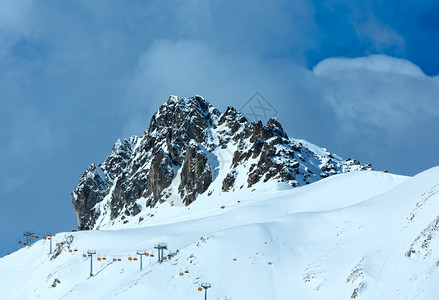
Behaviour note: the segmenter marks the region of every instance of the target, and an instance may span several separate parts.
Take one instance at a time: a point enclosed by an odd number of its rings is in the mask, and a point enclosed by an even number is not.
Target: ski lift
[[[132,261],[132,257],[128,256],[130,257],[128,257],[129,261]]]
[[[198,291],[202,291],[204,289],[202,287],[198,287]]]
[[[150,257],[154,257],[154,254],[150,254]]]
[[[137,257],[134,257],[133,260],[136,261],[138,260]]]
[[[117,261],[121,261],[121,258],[118,258]]]
[[[49,240],[51,240],[51,237],[46,238]]]
[[[28,245],[26,244],[28,243],[23,243],[24,246]]]
[[[93,254],[88,254],[88,257],[91,257],[92,255]]]
[[[73,252],[73,250],[71,249],[69,249],[69,252]]]
[[[22,244],[22,241],[19,241],[19,244]]]
[[[103,258],[102,256],[102,260],[106,260],[106,259],[105,255]]]
[[[182,276],[184,275],[184,273],[180,271],[179,275]]]
[[[75,248],[74,251],[77,252],[79,250]]]
[[[96,259],[99,261],[101,261],[101,258],[99,257]]]
[[[118,260],[115,258],[113,258],[113,262],[116,262]]]
[[[59,243],[62,245],[64,245],[64,242]]]
[[[56,242],[56,246],[59,246],[61,244],[57,243]]]
[[[46,238],[48,237],[43,237],[44,240],[48,239]]]
[[[40,236],[36,236],[34,237],[38,239],[39,237]]]
[[[31,238],[34,238],[34,236],[31,236]]]
[[[87,256],[84,252],[83,257],[87,257]]]
[[[171,258],[172,256],[172,254],[168,254],[168,257]]]
[[[149,256],[149,253],[147,252],[144,253],[146,254],[144,255]]]
[[[163,258],[165,261],[168,257],[167,256],[163,256]]]
[[[188,270],[187,268],[184,272],[185,272],[186,274],[190,272]]]

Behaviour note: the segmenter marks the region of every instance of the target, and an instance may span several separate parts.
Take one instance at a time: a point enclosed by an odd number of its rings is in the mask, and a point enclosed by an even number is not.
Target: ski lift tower
[[[157,244],[153,247],[156,249],[158,249],[158,262],[163,262],[163,250],[166,249],[167,251],[168,247],[167,249],[167,243],[162,242]]]
[[[48,240],[49,238],[50,244],[50,250],[49,254],[52,254],[52,242],[54,234],[52,233],[47,233],[49,234],[46,234]]]
[[[141,272],[143,267],[142,262],[142,256],[145,255],[146,255],[146,251],[138,250],[137,253],[140,257],[140,270]]]
[[[211,284],[209,283],[203,283],[202,282],[201,287],[204,288],[205,292],[205,300],[207,300],[207,291],[210,287],[211,289]]]
[[[96,254],[96,251],[94,250],[89,250],[87,251],[89,258],[90,256],[90,277],[94,276],[93,275],[92,268],[93,254]]]
[[[26,237],[26,245],[29,246],[31,245],[34,232],[30,231],[27,231],[22,235]]]

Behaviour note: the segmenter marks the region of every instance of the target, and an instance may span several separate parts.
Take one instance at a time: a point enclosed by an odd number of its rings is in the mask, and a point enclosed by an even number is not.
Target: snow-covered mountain
[[[411,178],[373,171],[350,172],[328,177],[312,184],[292,189],[288,184],[271,181],[253,187],[213,196],[203,193],[188,207],[178,207],[166,202],[156,207],[148,226],[121,230],[96,230],[60,233],[53,237],[53,242],[60,243],[54,255],[49,255],[49,240],[42,240],[0,259],[0,299],[132,299],[142,297],[148,299],[204,299],[204,291],[198,292],[201,283],[211,283],[211,288],[207,290],[208,299],[335,299],[426,299],[439,299],[439,263],[439,168],[434,168]],[[172,254],[171,258],[159,263],[154,245],[161,242],[168,243],[164,255]],[[143,270],[140,270],[140,257],[135,254],[140,249],[156,256],[142,256]],[[82,256],[88,249],[97,251],[92,258]],[[93,276],[89,276],[91,258],[93,265]]]
[[[345,160],[303,140],[290,139],[276,120],[271,120],[266,124],[249,122],[236,110],[229,108],[222,114],[199,96],[186,100],[172,96],[152,117],[150,126],[143,136],[117,142],[108,158],[101,165],[91,164],[73,193],[73,202],[80,229],[100,229],[58,233],[50,239],[42,239],[0,259],[0,299],[145,299],[185,300],[204,299],[203,283],[209,283],[208,299],[260,300],[267,299],[320,299],[329,300],[352,299],[376,300],[385,299],[439,299],[439,166],[412,177],[407,177],[376,171],[352,159]],[[167,243],[163,253],[159,254],[156,247]],[[49,255],[50,241],[54,251]]]
[[[335,174],[357,170],[371,170],[371,165],[364,165],[353,159],[344,160],[336,155],[302,140],[289,139],[277,120],[271,119],[266,124],[249,122],[241,113],[229,106],[224,113],[220,112],[199,95],[186,100],[172,95],[152,117],[149,127],[142,136],[117,141],[111,153],[101,165],[92,164],[88,167],[72,194],[72,202],[78,218],[79,229],[97,229],[108,228],[120,223],[131,226],[147,225],[152,209],[165,202],[178,206],[187,206],[204,194],[214,197],[234,190],[251,188],[258,184],[272,180],[286,183],[293,187],[305,185]]]

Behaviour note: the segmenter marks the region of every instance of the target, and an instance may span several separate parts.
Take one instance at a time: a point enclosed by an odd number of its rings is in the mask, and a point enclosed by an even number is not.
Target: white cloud
[[[294,107],[295,103],[302,102],[308,106],[329,105],[340,122],[348,130],[357,119],[363,124],[369,124],[387,130],[401,130],[406,126],[416,123],[420,115],[431,117],[435,117],[439,110],[430,110],[437,105],[436,96],[439,92],[438,79],[425,76],[417,66],[408,61],[383,55],[374,55],[352,59],[344,58],[332,58],[324,60],[311,71],[285,60],[275,61],[261,61],[254,57],[249,56],[229,55],[217,52],[206,44],[198,41],[181,41],[175,42],[163,40],[157,42],[141,58],[138,73],[134,76],[129,99],[137,99],[137,105],[149,100],[149,110],[155,110],[171,93],[185,97],[197,94],[210,98],[220,106],[233,105],[239,108],[255,91],[259,91],[275,104],[280,112],[286,105],[293,111],[306,109],[302,107]]]
[[[370,41],[373,51],[382,51],[387,49],[392,48],[397,52],[401,52],[405,46],[405,42],[403,37],[396,31],[392,28],[384,25],[378,20],[372,14],[368,19],[363,22],[354,21],[353,24],[357,34],[361,39],[366,39]]]
[[[348,121],[345,126],[351,126],[359,121],[363,124],[375,126],[390,136],[404,130],[409,126],[415,126],[421,120],[427,118],[435,118],[439,116],[439,104],[436,97],[439,93],[439,77],[426,77],[417,66],[408,61],[383,55],[371,55],[373,56],[352,59],[342,58],[333,58],[322,61],[314,69],[315,74],[328,82],[324,90],[325,100],[331,104],[339,119]]]
[[[322,61],[315,66],[313,70],[316,75],[323,76],[342,72],[361,71],[369,71],[389,73],[412,76],[424,76],[424,74],[419,67],[407,60],[390,57],[386,55],[371,55],[367,57],[359,57],[354,59],[341,57],[329,58]]]
[[[349,149],[361,135],[364,141],[392,138],[402,140],[410,129],[424,130],[427,122],[437,117],[437,78],[426,77],[419,68],[410,62],[382,56],[374,56],[352,59],[334,58],[323,61],[311,71],[301,66],[307,53],[322,41],[325,28],[317,28],[313,4],[305,0],[277,2],[269,6],[263,1],[240,2],[222,1],[203,2],[198,0],[186,1],[173,5],[160,1],[129,5],[110,1],[101,4],[85,1],[72,6],[41,4],[29,0],[23,4],[7,1],[12,10],[0,12],[0,37],[21,36],[33,28],[31,37],[36,44],[41,43],[41,55],[35,64],[16,59],[0,72],[3,98],[14,99],[14,90],[21,91],[24,104],[31,106],[38,100],[54,103],[46,107],[56,115],[61,107],[83,107],[95,111],[102,107],[102,115],[113,114],[114,124],[125,123],[123,135],[139,134],[147,127],[150,116],[171,93],[186,97],[200,93],[223,111],[228,104],[240,108],[257,90],[278,110],[278,117],[291,136],[308,139],[319,144]],[[360,19],[361,11],[348,21],[356,27],[352,34],[369,44],[368,51],[387,48],[404,49],[404,40],[397,32],[379,20],[370,12]],[[40,119],[38,132],[51,132],[51,124]],[[24,140],[14,142],[15,149],[25,149]],[[17,126],[17,134],[27,133],[25,127]],[[119,136],[119,127],[106,131]],[[44,138],[37,138],[33,144],[44,144]],[[23,50],[30,51],[35,49],[24,43]],[[343,134],[343,140],[338,139],[339,132]],[[49,115],[47,122],[54,122]]]
[[[223,111],[228,104],[239,108],[255,91],[259,91],[278,111],[278,117],[291,137],[300,137],[352,156],[383,164],[375,155],[383,155],[383,151],[387,153],[394,153],[392,165],[405,158],[395,146],[403,144],[404,140],[418,138],[414,132],[430,130],[439,113],[439,105],[437,98],[439,91],[439,77],[428,77],[415,65],[408,61],[383,55],[375,55],[353,59],[343,58],[333,58],[322,61],[311,71],[285,60],[260,60],[255,56],[220,53],[204,42],[190,40],[172,41],[162,40],[155,43],[142,57],[139,63],[138,71],[133,77],[128,98],[135,99],[133,106],[148,106],[150,116],[172,93],[184,97],[201,94]],[[146,129],[147,122],[137,122],[136,125]],[[144,112],[139,118],[145,118]]]
[[[290,62],[274,60],[270,61],[260,60],[256,56],[238,54],[223,53],[203,42],[195,40],[185,40],[177,41],[161,40],[154,43],[152,47],[140,59],[137,72],[133,75],[129,92],[126,97],[132,107],[143,108],[147,107],[151,115],[165,100],[171,93],[183,97],[188,97],[199,94],[205,97],[220,109],[224,110],[229,104],[239,109],[257,90],[270,99],[277,98],[280,103],[284,103],[287,98],[292,85],[299,85],[290,81],[299,81],[302,73],[309,72]],[[140,125],[142,122],[134,122]],[[145,117],[144,114],[138,118]],[[136,132],[140,131],[139,127]]]

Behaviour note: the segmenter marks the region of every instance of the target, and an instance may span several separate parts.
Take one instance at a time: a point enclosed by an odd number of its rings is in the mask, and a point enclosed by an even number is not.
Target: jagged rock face
[[[246,188],[270,180],[285,182],[294,187],[313,182],[325,177],[342,172],[371,169],[371,165],[364,165],[352,159],[344,161],[321,148],[318,153],[310,149],[300,141],[289,139],[277,120],[271,119],[265,125],[261,122],[251,123],[231,106],[222,114],[201,97],[196,96],[186,101],[176,96],[171,96],[152,117],[149,127],[142,137],[133,137],[127,140],[117,141],[111,153],[103,163],[97,166],[93,163],[86,171],[72,194],[74,208],[78,218],[79,229],[97,229],[105,225],[108,220],[123,219],[125,215],[135,216],[147,207],[154,207],[163,202],[178,197],[181,204],[188,205],[197,199],[198,195],[214,192],[215,186],[219,187],[221,193],[244,187],[242,182],[246,182]],[[235,186],[239,181],[241,186]],[[218,185],[212,183],[219,181]]]
[[[201,194],[204,193],[212,182],[212,173],[208,162],[208,158],[205,153],[202,152],[196,143],[192,142],[187,146],[183,167],[182,165],[181,180],[179,187],[179,191],[184,203],[187,205],[195,201],[197,194]]]
[[[72,193],[73,199],[73,205],[75,212],[77,215],[79,229],[88,229],[93,225],[93,221],[96,217],[97,212],[93,210],[94,206],[103,199],[108,192],[108,187],[105,180],[105,175],[102,176],[103,173],[101,168],[93,164],[88,167],[78,185]]]
[[[180,167],[184,162],[187,145],[191,141],[198,144],[202,144],[210,148],[215,147],[206,133],[206,129],[210,128],[220,113],[200,97],[191,98],[187,104],[182,98],[170,97],[168,101],[160,107],[156,114],[152,117],[149,128],[141,139],[132,158],[122,175],[117,181],[113,193],[111,205],[112,218],[119,215],[123,209],[127,209],[126,213],[131,215],[140,209],[135,202],[140,198],[147,198],[146,205],[152,207],[165,198],[165,189],[169,187],[175,176],[174,168]],[[193,181],[187,181],[181,189],[185,188],[191,195]],[[182,176],[187,174],[183,171]]]
[[[99,214],[94,208],[97,203],[100,203],[109,192],[113,184],[115,179],[121,176],[131,156],[134,145],[137,141],[137,137],[133,137],[127,140],[118,140],[113,147],[112,152],[102,164],[98,166],[94,164],[90,165],[84,173],[78,185],[72,193],[72,199],[73,205],[78,221],[78,227],[80,230],[92,228]]]

